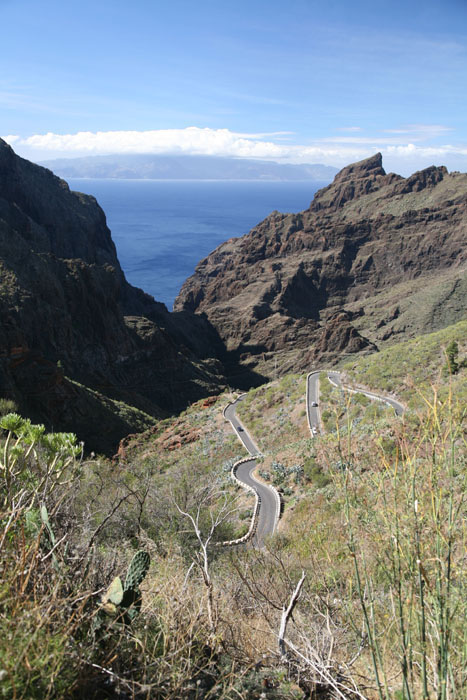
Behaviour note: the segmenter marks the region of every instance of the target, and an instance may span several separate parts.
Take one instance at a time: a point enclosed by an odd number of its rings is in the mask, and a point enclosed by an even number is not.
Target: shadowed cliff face
[[[45,169],[17,157],[9,146],[0,140],[0,395],[14,398],[25,413],[56,428],[73,430],[87,440],[89,448],[110,450],[122,436],[135,429],[133,423],[113,417],[111,399],[123,401],[146,412],[146,420],[184,407],[188,402],[217,391],[223,384],[223,369],[215,357],[220,341],[207,321],[191,314],[170,314],[165,306],[127,283],[119,264],[104,214],[93,197],[70,191],[67,184]],[[92,395],[70,379],[98,392],[99,396]]]
[[[227,241],[198,265],[193,276],[185,282],[173,308],[205,314],[229,349],[240,353],[245,361],[270,371],[272,352],[280,352],[285,367],[306,368],[310,363],[326,358],[330,361],[343,354],[368,349],[395,334],[411,335],[436,329],[443,322],[435,311],[445,297],[450,298],[444,323],[453,322],[463,316],[462,295],[465,301],[465,258],[467,198],[467,174],[448,173],[445,167],[431,167],[406,178],[384,172],[380,153],[368,159],[351,165],[337,174],[332,184],[317,193],[309,209],[297,214],[273,213],[244,237]],[[430,292],[421,297],[428,285]]]
[[[79,258],[89,264],[110,264],[120,270],[116,255],[115,247],[106,224],[105,215],[92,196],[71,192],[66,182],[57,177],[50,171],[18,157],[4,141],[0,140],[0,194],[2,202],[2,218],[3,222],[14,226],[21,236],[36,252],[51,253],[60,258],[69,259]]]

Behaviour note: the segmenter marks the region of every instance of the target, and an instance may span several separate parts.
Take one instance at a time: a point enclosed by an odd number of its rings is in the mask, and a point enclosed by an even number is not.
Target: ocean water
[[[234,181],[170,181],[148,180],[72,179],[68,181],[71,189],[94,195],[105,212],[121,265],[129,282],[141,288],[172,309],[173,303],[185,279],[193,273],[196,265],[220,244],[234,236],[242,236],[273,211],[298,212],[308,207],[316,191],[327,184],[307,181],[290,182]]]

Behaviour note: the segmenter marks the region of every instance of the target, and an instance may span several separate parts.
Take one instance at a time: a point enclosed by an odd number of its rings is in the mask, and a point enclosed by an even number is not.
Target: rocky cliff
[[[216,329],[229,350],[244,362],[270,375],[279,358],[281,369],[305,369],[320,361],[332,361],[346,353],[371,349],[392,338],[432,331],[464,316],[467,287],[465,273],[467,221],[467,174],[447,173],[445,167],[431,167],[406,178],[383,171],[381,153],[351,165],[337,174],[332,184],[316,193],[309,209],[295,215],[274,212],[245,236],[225,242],[198,265],[193,276],[186,281],[175,303],[175,309],[204,314]]]
[[[141,426],[146,427],[154,417],[178,409],[201,396],[218,391],[223,382],[221,363],[212,359],[219,341],[207,322],[190,314],[170,314],[165,306],[127,283],[119,264],[104,214],[93,197],[70,191],[69,186],[50,171],[19,158],[6,143],[0,140],[0,396],[14,399],[25,413],[56,428],[73,430],[86,440],[89,448],[110,450],[122,436]]]

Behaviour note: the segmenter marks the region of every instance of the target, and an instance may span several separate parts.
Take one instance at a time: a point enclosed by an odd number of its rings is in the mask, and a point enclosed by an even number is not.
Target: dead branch
[[[304,570],[300,579],[291,597],[289,604],[287,608],[283,607],[283,609],[279,631],[278,639],[279,651],[281,658],[284,659],[286,655],[285,643],[284,639],[288,622],[289,619],[298,600],[302,586],[304,582],[306,574],[305,574]]]

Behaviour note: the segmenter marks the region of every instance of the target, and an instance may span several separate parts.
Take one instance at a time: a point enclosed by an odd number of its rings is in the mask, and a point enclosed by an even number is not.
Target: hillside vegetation
[[[278,531],[263,551],[247,547],[231,549],[214,545],[245,533],[254,500],[229,480],[230,467],[244,452],[221,415],[232,394],[195,403],[177,418],[169,418],[122,442],[117,459],[85,459],[73,434],[49,434],[14,414],[10,403],[3,403],[1,460],[0,603],[0,696],[7,698],[356,698],[387,700],[451,700],[464,696],[467,679],[465,496],[465,393],[466,322],[344,365],[348,380],[399,395],[409,408],[401,419],[381,403],[333,387],[322,373],[320,401],[324,432],[312,439],[306,422],[305,375],[291,375],[251,391],[241,406],[242,418],[265,454],[258,475],[282,489],[286,508]],[[285,632],[285,647],[277,644],[281,618],[304,574],[303,582]],[[450,367],[446,354],[456,341],[456,364]]]
[[[457,369],[464,369],[467,356],[467,322],[465,320],[437,332],[417,337],[411,340],[397,344],[356,362],[347,362],[342,366],[350,380],[387,392],[395,391],[413,407],[420,405],[420,395],[431,386],[439,384],[443,397],[449,389],[454,393],[456,400],[463,401],[467,400],[465,374],[461,371],[449,372],[447,351],[451,343],[457,343],[457,364],[462,366]]]

